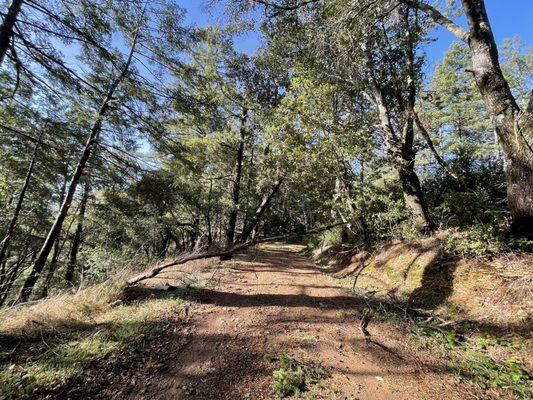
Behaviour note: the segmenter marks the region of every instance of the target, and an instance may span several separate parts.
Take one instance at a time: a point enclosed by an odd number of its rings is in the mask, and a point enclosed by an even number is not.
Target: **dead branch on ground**
[[[238,244],[229,249],[218,251],[209,251],[201,253],[187,255],[165,264],[156,267],[149,271],[131,278],[127,282],[128,285],[132,285],[141,281],[152,278],[159,274],[162,271],[176,265],[184,264],[190,261],[217,257],[222,260],[230,260],[233,254],[239,252],[256,245],[262,243],[279,241],[301,236],[322,232],[344,224],[344,222],[335,224],[309,230],[299,233],[291,233],[283,235],[260,239],[253,239],[244,243]]]

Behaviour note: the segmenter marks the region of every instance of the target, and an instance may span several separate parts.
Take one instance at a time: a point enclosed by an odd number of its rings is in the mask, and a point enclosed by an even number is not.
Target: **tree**
[[[498,49],[487,13],[484,0],[462,0],[462,8],[467,20],[469,31],[465,30],[445,16],[435,8],[422,1],[402,0],[409,6],[423,11],[437,23],[443,26],[469,46],[472,65],[471,72],[483,99],[488,112],[495,119],[495,130],[503,149],[506,160],[507,195],[512,218],[512,232],[517,235],[533,236],[533,148],[531,142],[533,138],[533,127],[530,110],[520,108],[505,76],[500,65]]]
[[[83,228],[87,204],[89,198],[90,190],[90,184],[87,180],[84,185],[78,214],[78,219],[75,232],[72,240],[72,244],[69,256],[69,260],[66,271],[65,276],[65,281],[72,285],[74,282],[74,273],[77,266],[77,259],[79,250],[82,240]]]
[[[11,49],[11,53],[12,57],[16,57],[15,50],[11,46],[13,45],[11,44],[14,34],[14,29],[16,21],[21,9],[24,0],[12,0],[8,8],[7,12],[3,18],[2,26],[1,24],[0,29],[0,66],[1,66],[8,51]]]
[[[300,59],[306,59],[306,68],[311,68],[324,79],[338,84],[360,103],[366,103],[366,109],[358,111],[368,115],[367,120],[370,126],[376,126],[376,118],[378,129],[369,129],[368,135],[379,135],[382,139],[390,161],[397,171],[402,184],[405,203],[411,214],[414,226],[421,232],[429,232],[435,229],[435,225],[429,215],[419,178],[415,169],[415,123],[414,112],[422,77],[421,65],[424,59],[419,55],[418,46],[423,42],[427,23],[416,13],[412,13],[406,6],[399,7],[379,24],[363,24],[356,26],[352,23],[352,15],[345,12],[345,3],[333,2],[326,7],[315,6],[308,9],[300,9],[300,19],[292,19],[294,28],[288,32],[286,19],[280,18],[277,26],[288,35],[294,35],[294,31],[299,32],[300,43],[295,45]]]
[[[137,27],[133,35],[131,47],[125,63],[118,75],[110,84],[93,123],[86,143],[67,189],[65,197],[58,212],[55,220],[44,242],[31,271],[24,283],[18,299],[19,302],[24,302],[28,300],[39,277],[45,265],[53,245],[58,238],[64,221],[71,205],[74,194],[84,171],[87,163],[93,152],[100,134],[102,126],[102,120],[105,116],[110,106],[110,103],[119,85],[126,76],[129,70],[137,42],[139,27]]]
[[[26,194],[33,172],[37,157],[37,153],[39,149],[42,136],[42,132],[37,139],[26,175],[24,182],[19,194],[12,217],[9,223],[4,239],[0,243],[0,265],[4,265],[4,261],[8,248],[13,236]],[[5,272],[3,268],[1,274],[4,278]]]
[[[514,234],[532,237],[533,215],[533,147],[531,143],[533,135],[533,125],[529,107],[522,108],[518,105],[500,65],[498,50],[487,13],[484,0],[461,0],[462,9],[470,30],[464,29],[427,2],[416,0],[400,0],[406,6],[424,13],[436,23],[442,26],[469,46],[472,65],[471,70],[488,112],[495,120],[495,130],[506,159],[507,196],[512,218],[511,230]],[[375,26],[392,14],[398,7],[398,2],[389,0],[377,1],[370,1],[343,3],[340,8],[348,21],[358,20],[363,26]],[[318,0],[301,1],[283,0],[263,1],[257,0],[253,3],[238,1],[230,2],[246,13],[254,4],[266,7],[268,17],[274,18],[303,10],[321,9],[322,3]],[[331,3],[325,8],[336,8]]]

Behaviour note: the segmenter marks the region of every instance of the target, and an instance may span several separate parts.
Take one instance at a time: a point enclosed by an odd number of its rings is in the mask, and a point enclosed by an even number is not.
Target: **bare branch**
[[[442,14],[442,13],[432,6],[421,1],[415,0],[399,0],[410,7],[418,9],[422,11],[431,18],[435,22],[440,25],[444,27],[453,34],[465,43],[469,43],[470,33],[464,29]]]

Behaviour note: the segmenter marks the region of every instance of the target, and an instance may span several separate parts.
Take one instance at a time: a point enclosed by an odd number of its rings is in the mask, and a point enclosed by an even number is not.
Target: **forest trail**
[[[163,345],[166,353],[164,364],[155,375],[137,378],[138,383],[127,396],[131,399],[274,399],[272,371],[276,368],[276,363],[265,360],[264,355],[274,350],[288,354],[299,360],[320,363],[332,376],[311,388],[315,393],[306,398],[341,399],[433,399],[437,398],[464,399],[471,397],[446,368],[419,354],[415,354],[401,333],[388,322],[374,318],[367,327],[372,335],[372,342],[366,344],[359,330],[359,321],[365,310],[364,303],[345,289],[335,286],[331,279],[313,266],[290,245],[274,244],[262,248],[255,253],[237,257],[234,261],[224,263],[217,272],[219,281],[213,290],[199,291],[197,299],[190,307],[187,343],[179,345]],[[163,337],[160,344],[174,340]]]

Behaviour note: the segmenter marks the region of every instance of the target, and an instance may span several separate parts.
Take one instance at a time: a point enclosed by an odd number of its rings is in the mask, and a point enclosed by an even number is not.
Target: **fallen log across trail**
[[[149,271],[131,278],[127,282],[128,285],[132,285],[147,279],[153,278],[166,269],[176,265],[184,264],[190,261],[218,257],[222,260],[230,260],[233,254],[244,250],[255,245],[268,242],[273,242],[285,240],[306,235],[314,234],[329,230],[341,225],[345,225],[345,222],[338,223],[301,232],[295,232],[283,235],[259,239],[254,239],[234,246],[228,249],[217,251],[210,251],[183,256],[171,262],[157,266]]]

